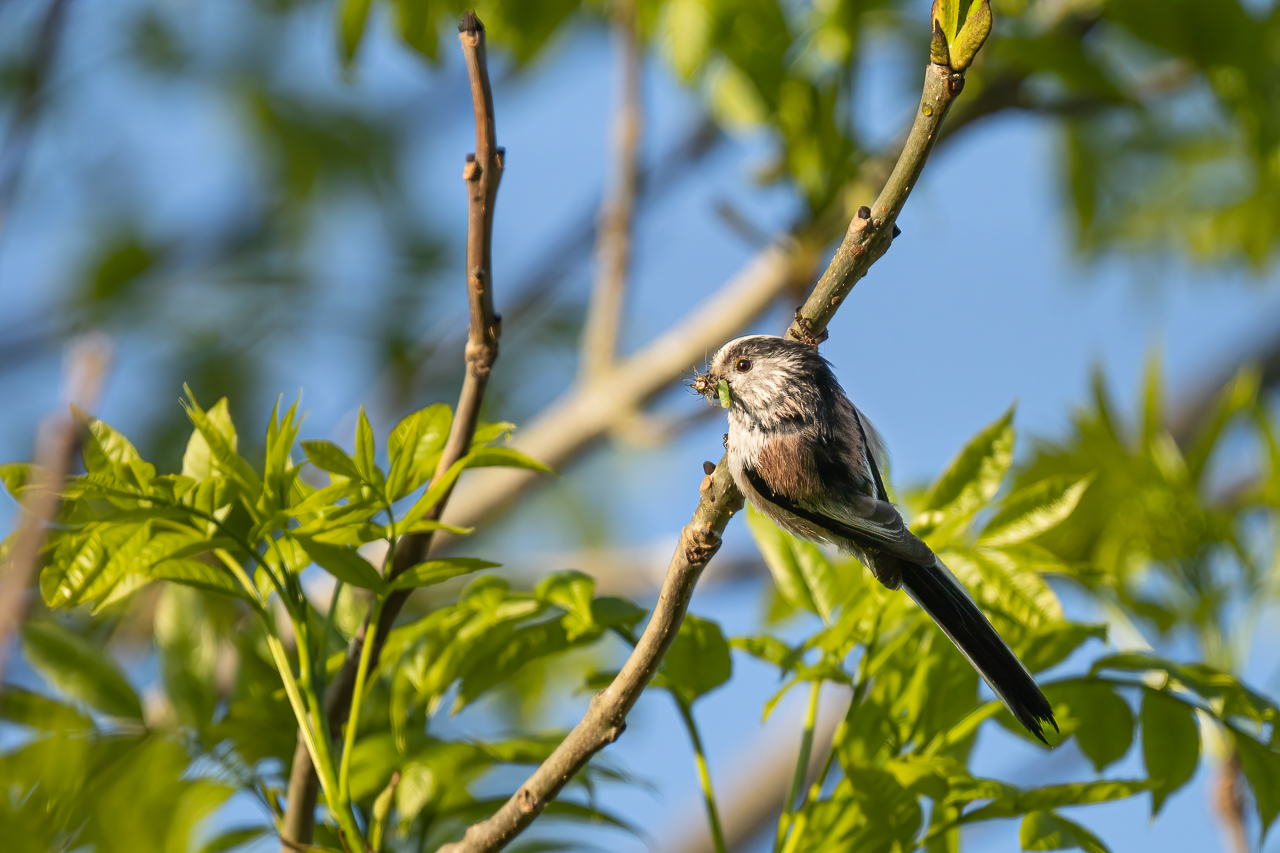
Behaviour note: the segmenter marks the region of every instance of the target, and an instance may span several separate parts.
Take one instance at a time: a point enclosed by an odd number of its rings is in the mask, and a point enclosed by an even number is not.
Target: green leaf
[[[1061,681],[1042,685],[1042,689],[1051,704],[1063,738],[1075,736],[1078,745],[1098,773],[1122,757],[1132,745],[1135,727],[1133,713],[1127,702],[1115,692],[1114,686],[1106,681],[1086,678]],[[1035,743],[1007,711],[1000,711],[996,718],[1006,729]]]
[[[647,611],[624,599],[612,596],[602,596],[594,599],[592,603],[592,622],[607,628],[631,630],[643,619]]]
[[[28,661],[48,682],[67,694],[110,716],[141,720],[143,714],[138,697],[119,667],[101,647],[68,631],[55,621],[28,621],[22,628],[23,649]]]
[[[949,50],[950,67],[955,71],[963,71],[970,65],[991,32],[992,24],[992,13],[988,0],[980,0],[971,4],[964,24],[950,45]]]
[[[238,581],[224,568],[218,567],[197,559],[187,558],[164,560],[152,567],[148,574],[151,580],[172,582],[211,592],[238,597],[247,601],[254,601],[250,591],[244,589]]]
[[[217,473],[219,469],[211,454],[210,446],[200,431],[196,429],[191,433],[183,459],[182,474],[197,481],[201,481]],[[208,420],[213,426],[233,448],[237,445],[236,432],[229,413],[228,399],[224,397],[206,412]]]
[[[1163,692],[1144,687],[1141,717],[1143,729],[1143,755],[1152,788],[1152,819],[1156,817],[1166,798],[1188,782],[1194,773],[1199,760],[1200,738],[1193,710],[1184,703]]]
[[[1273,747],[1260,743],[1234,726],[1228,724],[1227,728],[1235,747],[1242,770],[1253,791],[1264,837],[1280,812],[1280,753]]]
[[[16,500],[21,500],[21,493],[26,486],[32,482],[34,467],[27,463],[6,463],[0,465],[0,485]]]
[[[1220,437],[1226,427],[1236,415],[1252,407],[1257,399],[1261,383],[1261,376],[1257,368],[1247,367],[1239,371],[1235,378],[1224,388],[1208,414],[1203,419],[1204,426],[1200,430],[1194,443],[1186,454],[1186,464],[1193,483],[1199,483]]]
[[[1066,622],[1044,626],[1033,631],[1015,650],[1029,672],[1036,673],[1058,664],[1088,639],[1095,638],[1105,642],[1107,638],[1107,626],[1103,624],[1097,625]]]
[[[547,575],[538,585],[535,591],[537,599],[556,606],[575,615],[584,623],[589,624],[593,622],[592,608],[595,580],[590,576],[575,570],[564,570]]]
[[[504,437],[508,437],[515,428],[514,424],[509,422],[480,423],[475,428],[472,438],[471,449],[473,449]]]
[[[452,488],[461,472],[467,468],[491,466],[501,466],[518,467],[550,472],[550,468],[510,448],[496,448],[484,447],[473,450],[453,464],[442,476],[437,479],[403,516],[411,524],[424,517]]]
[[[46,603],[51,607],[69,607],[105,594],[134,566],[135,559],[150,536],[150,522],[100,524],[88,529],[83,537],[68,537],[66,544],[72,546],[64,551],[61,547],[56,550],[52,559],[41,573],[41,587]]]
[[[359,410],[358,415],[355,442],[355,464],[365,482],[372,484],[377,484],[383,479],[379,474],[375,461],[375,441],[373,431],[362,404]]]
[[[131,462],[142,461],[142,457],[124,435],[109,425],[72,405],[72,414],[76,421],[85,425],[90,433],[90,439],[85,442],[85,454],[86,468],[90,471],[103,470],[103,463],[113,463],[117,465],[127,465]]]
[[[816,613],[818,609],[793,548],[794,539],[780,529],[770,520],[757,511],[752,505],[747,507],[747,523],[759,550],[769,569],[779,593],[785,598],[798,606]]]
[[[294,538],[312,561],[319,565],[335,577],[350,585],[382,593],[385,587],[384,581],[376,569],[353,548],[336,546],[320,542],[309,536],[294,534]]]
[[[336,444],[327,440],[303,440],[301,445],[308,460],[316,467],[331,473],[353,480],[361,481],[363,478],[354,460]]]
[[[187,413],[208,445],[212,461],[217,471],[223,472],[238,484],[247,499],[246,508],[255,504],[262,491],[262,484],[250,465],[236,451],[237,444],[234,435],[227,437],[220,425],[214,422],[198,405],[189,387],[184,386],[189,399],[184,403]]]
[[[71,730],[88,730],[94,727],[93,721],[75,709],[53,699],[8,683],[0,694],[0,718],[41,731],[55,732]]]
[[[398,575],[386,586],[386,590],[408,589],[432,585],[479,570],[501,567],[501,564],[473,558],[443,558],[415,564]]]
[[[389,436],[388,453],[390,464],[387,485],[388,497],[395,501],[415,491],[432,477],[452,425],[453,415],[446,404],[434,404],[411,414],[400,421]]]
[[[501,645],[468,668],[463,676],[457,699],[450,713],[456,714],[485,691],[514,677],[519,670],[531,661],[594,642],[604,630],[600,625],[586,631],[580,630],[576,617],[567,615],[558,619],[522,626],[514,630]]]
[[[514,448],[504,447],[486,447],[473,448],[465,458],[467,461],[466,468],[485,467],[507,467],[527,469],[547,473],[555,473],[554,469]]]
[[[935,529],[944,524],[958,527],[968,520],[995,495],[1011,463],[1015,439],[1015,431],[1012,424],[1014,409],[1010,408],[1003,417],[991,424],[970,440],[935,483],[926,498],[922,513],[916,522],[925,530]]]
[[[731,675],[732,665],[729,646],[718,625],[690,614],[686,616],[663,661],[661,669],[668,687],[679,694],[688,703],[726,682]]]
[[[1052,809],[1069,806],[1109,802],[1130,797],[1148,790],[1149,786],[1145,780],[1102,780],[1093,782],[1071,783],[1045,786],[1025,791],[1015,791],[999,797],[992,802],[965,815],[964,822],[969,823],[996,818],[1005,818],[1035,811]]]
[[[1111,853],[1108,849],[1097,837],[1081,826],[1051,811],[1035,811],[1027,814],[1023,821],[1020,832],[1020,840],[1023,851],[1053,851],[1078,848],[1088,853]]]
[[[197,853],[224,853],[235,848],[240,847],[273,834],[272,828],[265,826],[251,826],[225,831],[213,837],[202,846]]]
[[[1073,512],[1085,490],[1092,481],[1093,477],[1075,478],[1068,474],[1048,478],[1015,492],[1003,501],[999,511],[986,526],[980,536],[980,544],[991,547],[1000,547],[1027,541],[1057,526]]]
[[[339,19],[340,53],[344,66],[350,66],[354,59],[364,32],[372,0],[342,0],[338,13]]]
[[[744,637],[735,637],[730,642],[731,647],[744,651],[760,660],[773,664],[785,670],[789,668],[794,663],[795,653],[793,649],[781,640],[770,635],[757,635]]]
[[[178,585],[166,585],[157,600],[154,618],[154,633],[160,653],[161,673],[166,693],[179,721],[201,731],[211,723],[217,699],[214,686],[217,637],[200,594],[193,589]]]

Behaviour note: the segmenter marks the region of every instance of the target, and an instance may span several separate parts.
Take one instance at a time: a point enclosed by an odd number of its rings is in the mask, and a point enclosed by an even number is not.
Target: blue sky
[[[848,391],[889,440],[897,483],[922,482],[937,473],[969,436],[1016,402],[1021,436],[1059,434],[1086,391],[1090,368],[1101,364],[1116,396],[1131,410],[1144,361],[1153,350],[1162,352],[1170,389],[1187,390],[1275,331],[1280,304],[1275,275],[1190,267],[1180,257],[1083,261],[1074,256],[1059,191],[1057,136],[1049,122],[1013,114],[966,133],[932,160],[900,221],[903,234],[841,309],[824,349]],[[68,178],[99,166],[122,168],[151,200],[154,217],[195,218],[233,207],[253,175],[237,116],[209,90],[150,85],[123,70],[98,35],[119,14],[101,4],[77,6],[68,43],[86,48],[65,71],[70,98],[42,130],[16,212],[0,244],[0,316],[54,305],[84,247],[77,201],[95,189]],[[603,182],[613,83],[610,44],[601,31],[582,28],[520,77],[500,75],[495,95],[500,141],[508,151],[495,228],[495,279],[501,311],[503,281],[515,280],[555,235],[593,204]],[[669,325],[732,274],[755,251],[716,219],[714,204],[728,198],[765,231],[784,227],[797,203],[783,188],[752,188],[748,176],[769,158],[769,140],[747,133],[722,146],[675,191],[645,210],[637,228],[633,293],[622,348],[632,349]],[[459,177],[463,154],[471,148],[471,116],[456,59],[431,72],[394,44],[379,17],[351,89],[335,73],[329,19],[316,15],[289,31],[289,84],[305,82],[329,98],[423,108],[412,122],[417,146],[405,189],[422,215],[457,243],[463,235],[465,202]],[[575,489],[602,508],[611,541],[663,553],[696,504],[701,460],[719,458],[722,427],[717,415],[672,445],[651,450],[611,444],[566,471]],[[653,694],[639,703],[625,735],[608,754],[662,793],[616,787],[602,801],[664,842],[701,817],[691,754],[668,697]],[[359,342],[314,328],[295,349],[272,357],[265,385],[290,395],[300,387],[310,414],[303,435],[348,442],[356,408],[376,396]],[[1118,851],[1216,849],[1203,768],[1151,824],[1147,797],[1072,813]],[[699,703],[714,780],[725,791],[751,771],[749,747],[761,738],[758,709],[775,687],[771,673],[738,657],[735,680]],[[314,274],[335,307],[358,299],[361,271],[382,261],[364,210],[334,210],[314,251]],[[124,335],[100,413],[127,433],[155,405],[175,405],[180,390],[152,387],[162,353],[150,342]],[[7,411],[0,423],[0,459],[25,458],[37,419],[56,405],[57,355],[52,352],[23,370],[0,375]],[[977,770],[1023,783],[1084,777],[1088,768],[1072,743],[1048,756],[992,726],[981,736]],[[486,554],[516,567],[531,549],[554,551],[573,545],[574,531],[546,526],[563,486],[536,493],[485,545]],[[863,106],[877,132],[890,137],[914,108],[920,70],[882,49],[863,80]],[[682,138],[699,116],[698,101],[653,61],[646,76],[645,157],[653,158]],[[738,634],[758,628],[760,583],[712,585],[696,594],[692,609]],[[1265,627],[1245,676],[1273,694],[1275,627]],[[1016,850],[1017,822],[972,831],[969,850]],[[199,23],[215,47],[235,26],[231,14],[197,3]],[[798,694],[784,703],[769,726],[774,736],[792,736],[801,710]],[[521,392],[534,401],[552,398],[567,376],[563,365]],[[549,724],[572,725],[586,701],[574,696],[555,708]],[[752,547],[741,524],[733,523],[724,552],[742,554]],[[606,850],[644,850],[643,843],[614,834],[596,836]],[[1121,777],[1142,772],[1136,750],[1111,771]],[[779,310],[759,324],[758,331],[780,331],[790,311]],[[689,411],[701,403],[672,393],[661,405]],[[514,338],[503,356],[520,358],[519,338]],[[585,289],[589,277],[581,270],[572,286]],[[1069,597],[1074,615],[1091,615]]]

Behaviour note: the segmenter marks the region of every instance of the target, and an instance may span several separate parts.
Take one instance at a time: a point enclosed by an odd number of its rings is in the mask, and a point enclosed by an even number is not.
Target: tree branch
[[[46,541],[50,523],[56,518],[61,504],[59,492],[72,468],[79,445],[80,429],[68,413],[59,411],[49,415],[42,422],[36,435],[35,464],[22,504],[21,519],[0,590],[0,684],[10,639],[16,633],[25,617],[28,606],[28,590],[37,573],[40,553]],[[95,407],[109,360],[109,348],[104,337],[90,337],[76,344],[69,353],[63,382],[63,395],[67,401],[89,412]]]
[[[724,460],[702,479],[701,498],[689,525],[684,528],[653,613],[637,645],[613,683],[593,698],[587,714],[551,755],[492,817],[469,828],[463,840],[440,848],[441,853],[484,853],[501,849],[533,821],[566,784],[602,748],[616,740],[625,727],[626,716],[647,685],[680,626],[700,572],[721,545],[721,535],[731,516],[744,505]],[[889,246],[893,238],[894,224],[923,168],[950,105],[962,87],[963,77],[944,66],[931,63],[927,68],[921,103],[910,133],[890,177],[872,207],[860,209],[830,263],[788,332],[797,337],[820,336],[849,291]]]
[[[636,0],[617,0],[614,11],[614,29],[618,53],[621,90],[615,132],[614,185],[601,206],[597,239],[597,262],[595,280],[584,325],[579,377],[587,385],[607,374],[615,357],[629,275],[633,221],[639,178],[638,160],[642,129],[642,89],[643,55],[637,30]]]
[[[433,479],[437,480],[469,451],[493,364],[497,357],[501,322],[494,310],[492,286],[492,227],[496,196],[504,165],[504,150],[496,145],[495,116],[485,50],[484,26],[473,13],[466,13],[458,27],[470,83],[476,126],[476,151],[467,157],[463,175],[468,194],[467,283],[470,321],[465,352],[466,372],[450,431]],[[287,805],[281,836],[283,852],[311,843],[318,782],[309,754],[302,743],[297,746],[291,769]],[[325,709],[331,733],[336,737],[349,716],[355,680],[369,625],[368,615],[349,645],[343,664],[325,693]],[[397,544],[392,564],[383,566],[388,580],[425,559],[433,540],[430,532],[404,535]],[[403,590],[389,594],[382,606],[369,666],[376,667],[384,640],[411,591]],[[448,492],[427,515],[438,520],[449,499]]]

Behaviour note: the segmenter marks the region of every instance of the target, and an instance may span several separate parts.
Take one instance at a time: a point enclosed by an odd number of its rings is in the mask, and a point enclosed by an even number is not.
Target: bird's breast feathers
[[[750,469],[767,484],[771,492],[794,499],[801,499],[821,492],[822,488],[816,463],[810,450],[811,442],[806,442],[800,433],[767,433],[763,430],[745,427],[731,430],[729,444],[731,470],[738,472]]]

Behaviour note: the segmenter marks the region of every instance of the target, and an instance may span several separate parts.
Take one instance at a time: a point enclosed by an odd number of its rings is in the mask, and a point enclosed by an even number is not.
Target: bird
[[[986,618],[969,593],[926,543],[912,533],[886,492],[881,471],[886,457],[884,441],[844,392],[830,363],[819,353],[815,341],[752,334],[728,342],[712,357],[708,370],[691,381],[692,389],[728,408],[727,456],[734,483],[753,506],[785,531],[805,540],[832,544],[858,558],[887,589],[902,589],[932,618],[1029,733],[1046,743],[1043,727],[1046,723],[1058,730],[1051,706],[1030,673]]]

